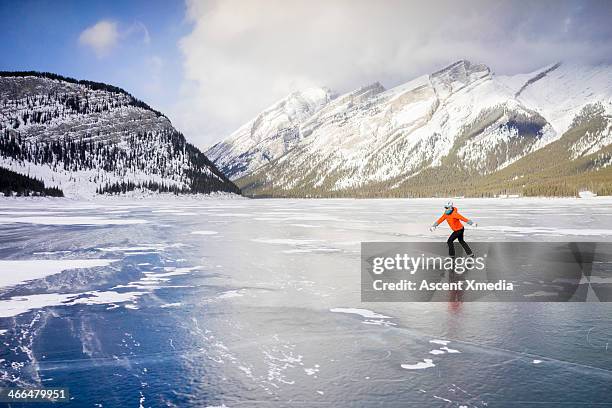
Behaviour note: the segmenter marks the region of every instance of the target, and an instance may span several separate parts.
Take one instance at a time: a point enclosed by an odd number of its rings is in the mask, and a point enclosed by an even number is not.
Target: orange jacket
[[[453,207],[451,214],[447,215],[445,212],[436,222],[437,226],[445,220],[447,221],[450,227],[453,231],[457,231],[462,229],[464,227],[461,221],[468,222],[469,220],[458,212],[457,208]]]

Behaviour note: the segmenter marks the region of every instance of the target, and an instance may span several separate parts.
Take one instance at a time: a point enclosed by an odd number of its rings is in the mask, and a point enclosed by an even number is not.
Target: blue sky
[[[189,32],[190,24],[185,21],[185,4],[178,1],[106,1],[94,2],[33,0],[15,1],[2,0],[0,4],[0,29],[2,34],[0,70],[32,70],[53,72],[81,79],[87,79],[109,83],[122,87],[140,98],[145,98],[153,105],[166,105],[163,99],[175,97],[181,78],[181,62],[180,53],[176,45],[178,40]],[[102,20],[117,22],[117,30],[124,33],[112,51],[100,58],[93,49],[78,42],[82,31]],[[146,27],[150,40],[145,44],[142,27]],[[156,86],[155,81],[163,82],[163,86]],[[141,27],[137,31],[132,27]]]
[[[612,0],[471,0],[467,1],[441,0],[423,2],[414,0],[166,0],[84,1],[0,0],[0,69],[46,71],[120,86],[169,116],[176,127],[198,146],[204,147],[222,139],[270,105],[291,92],[313,86],[326,86],[340,93],[377,81],[389,88],[441,68],[459,59],[487,64],[498,74],[524,73],[560,61],[590,64],[612,63]]]

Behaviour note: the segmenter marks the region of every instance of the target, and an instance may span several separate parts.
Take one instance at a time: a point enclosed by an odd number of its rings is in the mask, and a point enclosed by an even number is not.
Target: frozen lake
[[[0,199],[0,386],[69,387],[74,406],[134,407],[189,406],[411,406],[474,407],[497,406],[588,406],[598,402],[612,404],[612,303],[361,303],[360,298],[360,242],[365,241],[445,241],[449,231],[445,225],[432,234],[427,228],[441,213],[443,200],[320,200],[172,199],[100,199],[95,201]],[[456,199],[456,205],[464,215],[479,222],[479,228],[466,230],[466,241],[612,241],[612,198],[589,199]]]

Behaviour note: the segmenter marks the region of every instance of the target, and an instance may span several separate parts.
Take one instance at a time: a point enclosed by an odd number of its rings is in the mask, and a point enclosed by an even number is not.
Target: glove
[[[472,221],[473,220],[469,220],[468,219],[467,224],[474,227],[477,227],[478,225],[477,223]]]
[[[432,232],[435,231],[437,227],[437,224],[434,223],[429,229],[431,233]]]

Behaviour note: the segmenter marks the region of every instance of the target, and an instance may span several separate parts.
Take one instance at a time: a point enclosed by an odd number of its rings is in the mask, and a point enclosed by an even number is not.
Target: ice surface
[[[0,217],[0,224],[28,223],[32,224],[51,225],[96,225],[100,226],[109,225],[134,225],[147,223],[148,221],[141,219],[114,219],[99,217],[89,217],[85,216],[75,217],[65,216],[59,217],[39,216],[37,217],[28,216],[24,217]]]
[[[0,325],[6,361],[16,361],[19,347],[37,344],[32,353],[39,361],[41,382],[52,376],[70,379],[76,370],[94,381],[105,374],[109,382],[100,382],[101,391],[126,388],[135,405],[141,381],[152,385],[142,388],[148,406],[154,399],[153,390],[202,382],[202,372],[221,396],[238,389],[245,400],[303,401],[308,398],[337,401],[356,407],[365,401],[392,406],[415,400],[423,406],[445,403],[431,396],[450,398],[455,403],[484,408],[483,399],[509,400],[529,386],[555,398],[571,376],[578,401],[593,402],[609,390],[609,376],[602,369],[610,365],[605,350],[610,326],[607,305],[467,303],[363,303],[360,296],[359,243],[365,241],[437,241],[443,245],[450,232],[446,226],[431,235],[427,228],[439,214],[444,200],[244,200],[234,203],[210,200],[106,199],[93,201],[13,199],[0,201],[6,211],[38,213],[70,211],[70,216],[133,219],[144,219],[150,222],[131,226],[70,225],[59,228],[28,224],[0,224],[0,237],[3,260],[107,257],[119,261],[87,271],[67,270],[41,283],[19,283],[0,296]],[[543,235],[529,228],[553,228],[608,231],[611,227],[612,199],[457,199],[456,203],[464,214],[479,221],[482,227],[466,231],[467,242],[498,241],[571,240],[577,237]],[[0,376],[16,374],[24,378],[37,363],[21,355],[26,365],[21,372],[0,363]],[[201,214],[193,218],[167,212],[152,216],[152,211],[169,208]],[[206,399],[194,397],[194,406],[221,404],[208,393]],[[366,399],[373,388],[385,386],[376,401]],[[250,214],[246,217],[215,217],[212,212]],[[607,235],[581,235],[587,240],[610,240]],[[130,208],[130,214],[110,216],[105,212]],[[50,349],[59,353],[43,358],[37,354]],[[193,231],[215,231],[214,239]],[[296,223],[316,224],[319,228],[295,227]],[[62,344],[65,335],[76,360]],[[48,361],[55,357],[67,360],[58,366]],[[585,332],[596,325],[589,336],[590,348],[585,341]],[[90,361],[81,351],[81,346],[95,357]],[[513,231],[498,230],[498,225],[518,228]],[[541,370],[549,360],[554,363],[551,370]],[[517,377],[520,381],[517,390],[510,386]],[[450,384],[459,384],[469,396]],[[125,378],[137,378],[133,386]],[[16,343],[27,330],[23,343]],[[578,353],[576,344],[586,345]],[[543,360],[539,366],[531,358]]]
[[[488,226],[478,227],[482,230],[489,231],[511,232],[515,233],[528,234],[567,236],[578,236],[582,235],[587,236],[608,236],[612,235],[612,229],[602,229],[594,228],[596,229],[588,228],[589,229],[569,228],[543,227],[516,227],[499,225],[501,226]]]
[[[157,252],[162,250],[166,247],[162,245],[139,245],[141,246],[121,247],[117,246],[113,247],[101,247],[96,249],[102,252],[115,252],[148,253]]]

